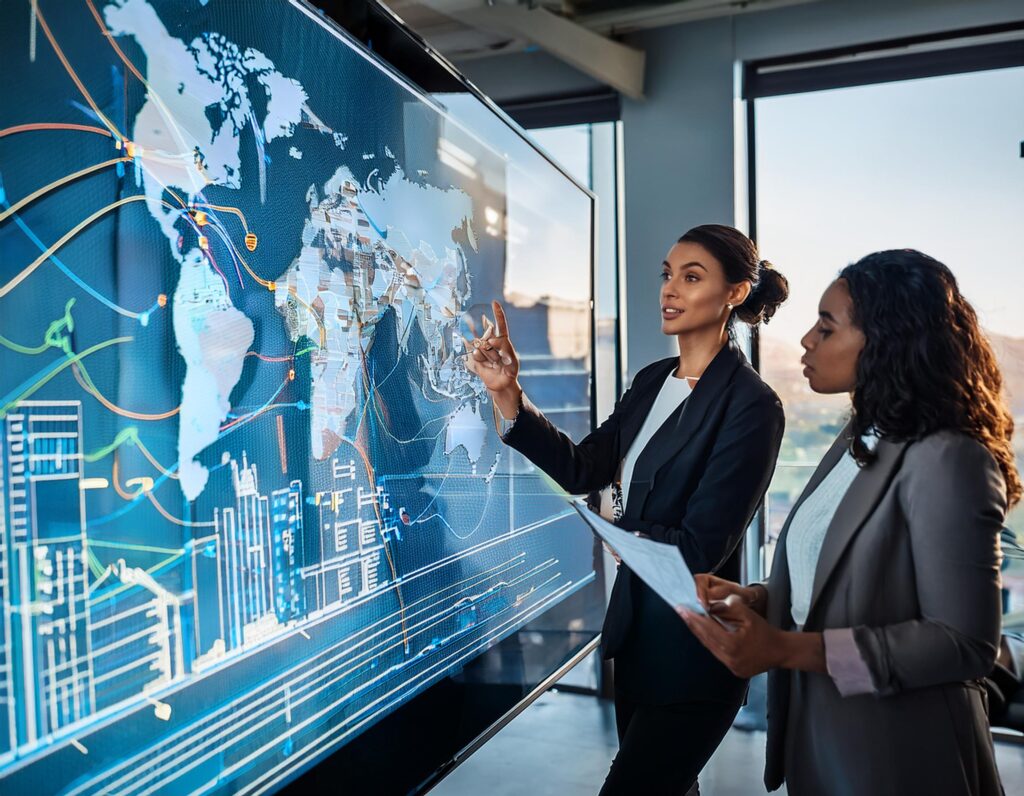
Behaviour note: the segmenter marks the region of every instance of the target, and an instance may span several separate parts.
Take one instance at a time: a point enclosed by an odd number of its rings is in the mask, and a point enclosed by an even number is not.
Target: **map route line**
[[[103,579],[106,573],[101,564],[94,554],[91,549],[87,550],[87,555],[89,567],[96,579],[95,583]]]
[[[127,335],[126,337],[113,338],[94,345],[82,352],[55,362],[26,382],[24,382],[12,392],[0,399],[0,418],[5,417],[9,410],[42,387],[67,367],[74,365],[81,360],[98,351],[113,345],[131,342],[135,339]]]
[[[111,482],[117,494],[123,499],[129,501],[135,501],[139,496],[139,494],[130,493],[123,489],[120,484],[119,473],[119,458],[115,450],[112,463],[112,475]]]
[[[5,284],[0,287],[0,298],[6,296],[54,253],[96,220],[109,212],[127,204],[138,201],[151,201],[150,197],[143,194],[128,196],[107,205],[77,224],[55,243],[49,247],[35,260]],[[155,200],[173,210],[178,210],[174,206],[164,200]]]
[[[86,132],[98,134],[113,138],[112,133],[108,130],[94,126],[71,123],[28,123],[0,129],[0,138],[20,133],[33,131],[56,130],[68,130]]]
[[[172,515],[161,505],[153,493],[151,489],[145,491],[145,495],[162,516],[174,524],[183,527],[194,528],[205,527],[216,528],[216,522],[212,521],[195,522],[183,520]]]
[[[246,233],[248,233],[249,229],[246,218],[240,209],[236,207],[211,204],[203,202],[204,203],[194,203],[192,207],[199,208],[206,208],[216,210],[233,214],[239,218]]]
[[[179,475],[160,464],[144,444],[139,436],[137,427],[129,426],[119,432],[111,443],[88,454],[82,454],[83,461],[91,463],[98,461],[111,454],[123,445],[127,444],[137,447],[142,454],[157,470],[173,479],[179,479]]]
[[[144,495],[140,493],[131,499],[124,505],[106,514],[89,518],[87,522],[87,528],[95,528],[112,522],[124,516],[134,510],[137,506],[141,505]],[[153,488],[158,488],[168,479],[173,477],[173,471],[177,470],[179,465],[175,464],[165,473],[154,479]],[[218,464],[210,468],[211,473],[218,470],[224,465]]]
[[[290,376],[286,376],[285,380],[280,385],[268,401],[259,408],[250,413],[241,416],[222,425],[218,431],[223,432],[235,426],[246,423],[254,419],[258,416],[278,406],[273,403],[291,380]]]
[[[201,250],[203,255],[223,282],[228,302],[234,306],[234,303],[231,294],[231,288],[226,276],[217,263],[210,248],[206,248]],[[239,279],[241,283],[240,274]]]
[[[244,290],[245,286],[238,264],[240,258],[236,248],[225,231],[220,221],[216,216],[212,216],[214,223],[210,225],[224,243],[232,260],[240,287]],[[213,255],[211,250],[207,248],[204,253],[213,261]],[[215,262],[214,267],[221,273]],[[189,222],[195,225],[194,218]],[[230,299],[230,291],[225,283],[225,285],[228,290]]]
[[[272,292],[276,291],[277,283],[273,280],[268,280],[261,277],[256,273],[241,254],[229,235],[218,229],[218,233],[232,252],[233,256],[241,263],[244,269],[254,281]],[[297,288],[289,285],[288,292],[310,315],[318,327],[320,340],[319,348],[323,350],[326,346],[327,335],[326,328],[320,314],[298,295]],[[168,186],[149,173],[161,186],[168,193],[180,204],[180,208],[185,214],[193,228],[201,235],[200,231],[188,210],[189,206],[179,195]],[[164,205],[173,209],[179,209],[161,199]],[[4,293],[0,292],[0,298]]]
[[[148,96],[152,98],[179,145],[183,149],[188,149],[180,127],[162,99],[129,58],[123,52],[106,26],[92,0],[85,0],[87,6],[101,32],[103,37],[132,74],[145,86]]]
[[[56,256],[51,254],[49,258],[65,275],[82,289],[98,301],[120,315],[137,321],[147,316],[161,305],[159,297],[150,308],[141,312],[132,311],[118,305],[100,293],[79,277],[64,263]],[[27,225],[19,215],[15,213],[13,217],[16,224],[35,246],[45,253],[47,247]],[[8,203],[3,195],[2,183],[0,183],[0,204],[6,207]]]
[[[0,344],[9,349],[18,353],[29,355],[37,355],[42,353],[50,348],[50,344],[45,342],[35,347],[24,346],[14,342],[0,335]]]
[[[132,159],[124,156],[108,160],[104,162],[87,167],[67,175],[40,188],[24,197],[12,205],[7,205],[6,209],[0,213],[0,223],[36,199],[64,185],[87,175],[110,167],[119,163],[128,162]]]
[[[305,348],[292,354],[280,356],[271,356],[265,355],[260,352],[254,350],[246,352],[245,357],[256,357],[265,362],[276,363],[292,362],[299,357],[307,354],[312,351],[317,350],[316,346]]]
[[[443,422],[446,418],[442,416],[433,418],[423,423],[419,429],[411,438],[403,439],[397,436],[390,428],[390,416],[385,405],[381,402],[378,393],[379,384],[372,384],[366,362],[365,349],[362,349],[362,358],[363,386],[367,393],[367,398],[364,404],[362,416],[366,414],[368,405],[372,403],[374,413],[380,422],[381,426],[390,438],[400,444],[408,444],[419,441],[437,440],[445,430],[444,426],[434,435],[427,434],[423,435],[428,426],[434,423]]]
[[[103,114],[94,100],[71,65],[50,29],[37,2],[34,6],[36,19],[65,69],[98,118],[111,132],[114,138],[124,140],[124,136],[113,122]]]
[[[277,285],[275,281],[262,278],[256,273],[241,254],[235,244],[227,234],[216,226],[219,235],[224,241],[237,261],[241,263],[244,269],[254,281],[272,292],[276,292]],[[297,288],[293,286],[288,286],[288,293],[310,314],[319,329],[319,349],[326,349],[327,337],[327,332],[321,315],[311,306],[298,295]],[[201,231],[188,211],[189,206],[175,191],[158,179],[153,174],[149,173],[161,186],[161,187],[179,203],[179,209],[161,199],[161,204],[174,210],[181,209],[198,235]],[[218,268],[217,270],[227,287],[227,280]],[[0,288],[0,297],[3,297],[3,288]]]
[[[129,492],[121,486],[119,478],[119,458],[116,451],[114,451],[111,480],[116,492],[125,500],[135,502],[141,496],[145,496],[161,515],[169,521],[182,527],[201,528],[215,527],[216,523],[212,521],[196,522],[183,520],[169,513],[160,503],[153,492],[157,485],[151,478],[131,479],[124,486],[130,486],[139,481],[139,488],[135,493]]]
[[[44,336],[44,342],[36,347],[23,346],[0,336],[0,344],[19,353],[30,355],[38,355],[53,347],[60,350],[68,357],[75,356],[68,337],[59,334],[66,329],[70,334],[74,329],[74,321],[70,311],[77,299],[71,297],[66,304],[64,315],[50,323]],[[84,364],[77,362],[72,365],[72,371],[81,387],[103,401]],[[160,470],[166,470],[152,456],[136,436],[135,441],[148,459]],[[135,419],[162,419],[172,416],[175,412],[149,416],[141,416]],[[123,416],[128,416],[127,411],[106,402],[107,407]],[[107,455],[109,451],[93,459],[85,459],[92,462]],[[173,479],[179,477],[172,474]],[[118,442],[114,446],[122,444]]]
[[[158,421],[167,419],[180,413],[181,405],[161,413],[142,413],[126,409],[115,404],[105,397],[97,388],[83,365],[76,363],[73,367],[73,373],[76,379],[82,387],[106,408],[110,411],[125,418],[143,421]],[[170,477],[178,479],[177,475],[169,473]]]
[[[70,334],[74,329],[74,321],[71,310],[77,300],[71,297],[66,304],[63,316],[50,323],[44,335],[44,342],[39,346],[32,348],[19,345],[0,336],[0,344],[18,352],[30,355],[38,355],[51,348],[55,348],[63,352],[66,357],[75,357],[70,345],[70,337],[60,334],[65,330]],[[98,398],[113,411],[125,416],[126,411],[107,402],[101,397],[84,364],[76,361],[71,367],[76,380],[83,388]],[[137,437],[136,441],[147,458],[160,470],[167,470],[159,465]],[[135,419],[163,419],[177,412],[173,410],[161,416],[141,416]],[[172,474],[173,479],[179,477]]]

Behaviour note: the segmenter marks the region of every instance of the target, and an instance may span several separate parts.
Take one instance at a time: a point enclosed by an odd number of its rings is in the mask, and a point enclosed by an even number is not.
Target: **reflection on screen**
[[[552,485],[502,447],[483,386],[463,367],[463,327],[496,297],[507,301],[530,397],[575,434],[589,426],[591,199],[502,123],[420,94],[305,5],[283,1],[87,0],[12,6],[2,32],[6,70],[0,106],[0,429],[0,791],[9,792],[119,793],[268,792],[592,579],[589,537]]]

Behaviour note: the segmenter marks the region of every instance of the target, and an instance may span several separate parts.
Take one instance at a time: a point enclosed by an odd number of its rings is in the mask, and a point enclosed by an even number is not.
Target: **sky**
[[[791,279],[791,297],[765,332],[795,344],[815,319],[819,296],[841,267],[874,250],[914,247],[946,263],[956,274],[962,291],[975,306],[987,330],[1024,339],[1024,248],[1021,244],[1024,230],[1024,67],[760,99],[756,107],[757,225],[760,251]]]

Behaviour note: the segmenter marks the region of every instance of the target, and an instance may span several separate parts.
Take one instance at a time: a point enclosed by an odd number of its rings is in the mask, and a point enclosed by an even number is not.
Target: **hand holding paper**
[[[590,510],[582,499],[573,499],[571,504],[597,535],[618,554],[622,561],[656,593],[674,609],[683,607],[694,613],[704,614],[705,611],[698,598],[694,579],[678,548],[674,546],[639,537],[614,525]]]

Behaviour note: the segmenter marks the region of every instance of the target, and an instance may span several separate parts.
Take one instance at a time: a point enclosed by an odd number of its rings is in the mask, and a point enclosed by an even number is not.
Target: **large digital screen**
[[[576,436],[590,428],[592,199],[474,94],[424,92],[319,10],[297,0],[36,0],[4,6],[0,116],[0,787],[3,793],[267,793],[361,734],[594,580],[593,544],[556,488],[498,440],[486,391],[464,365],[464,337],[480,332],[491,298],[504,300],[530,398]]]

